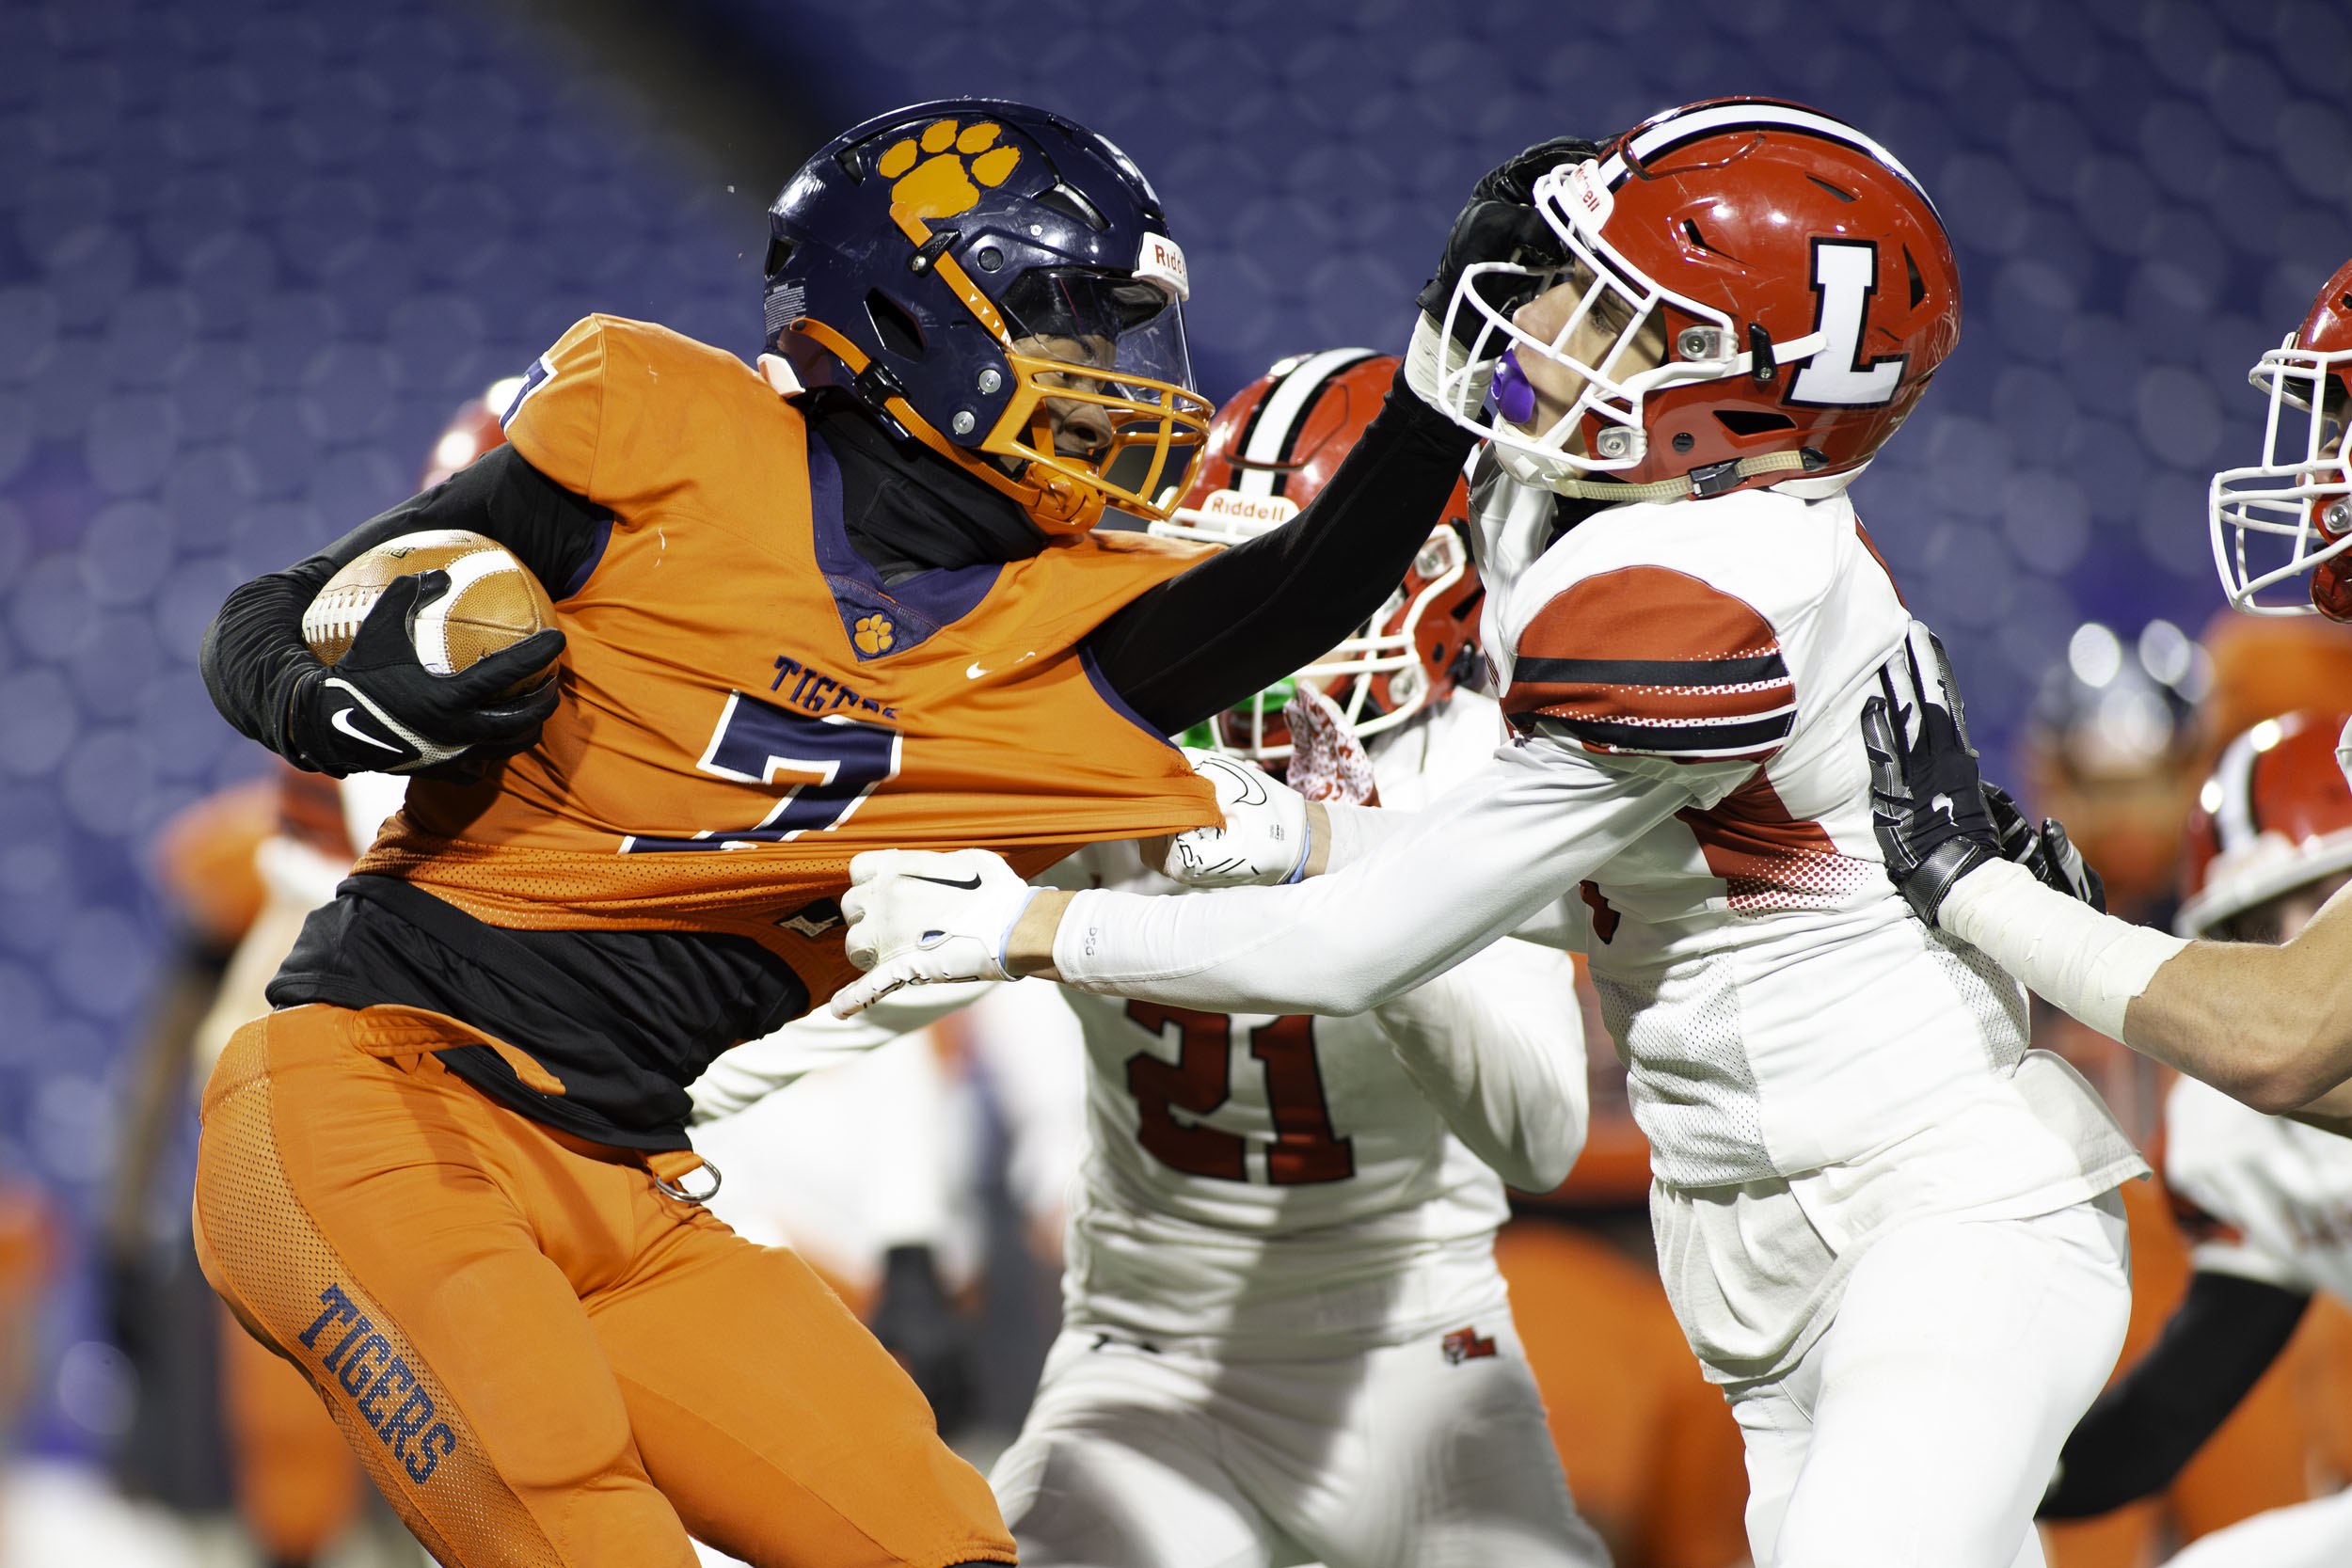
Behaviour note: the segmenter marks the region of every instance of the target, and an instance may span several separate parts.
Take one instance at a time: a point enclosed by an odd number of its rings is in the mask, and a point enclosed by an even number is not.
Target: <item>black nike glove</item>
[[[892,1247],[885,1253],[883,1279],[869,1326],[878,1340],[900,1362],[930,1404],[940,1433],[959,1430],[971,1416],[977,1388],[976,1353],[968,1323],[949,1299],[940,1280],[930,1247],[920,1245]]]
[[[559,704],[558,682],[551,676],[519,692],[508,689],[550,667],[564,649],[562,630],[547,628],[453,674],[440,676],[423,668],[411,633],[418,610],[450,591],[448,574],[432,571],[398,578],[385,587],[341,661],[308,672],[297,680],[290,699],[287,731],[291,761],[339,777],[357,771],[408,773],[437,766],[469,752],[505,752],[528,747]]]
[[[1981,788],[1976,753],[1968,739],[1963,710],[1941,643],[1916,621],[1905,644],[1879,672],[1883,694],[1866,700],[1860,721],[1870,771],[1872,821],[1888,877],[1924,922],[1933,927],[1945,895],[1963,876],[2002,855],[2000,841]]]
[[[1436,272],[1415,299],[1421,309],[1442,325],[1465,270],[1481,262],[1515,262],[1542,271],[1564,265],[1567,258],[1551,228],[1533,205],[1533,184],[1538,177],[1560,165],[1586,161],[1597,153],[1597,144],[1576,137],[1557,137],[1526,150],[1481,178],[1451,229]],[[1488,273],[1475,284],[1482,299],[1504,317],[1541,290],[1541,278]],[[1466,350],[1473,348],[1485,321],[1475,311],[1464,310],[1452,323],[1454,339]]]
[[[2055,819],[2043,818],[2038,826],[2026,817],[2006,792],[1988,783],[1980,785],[2003,858],[2025,866],[2042,883],[2104,913],[2106,909],[2102,880],[2071,842],[2062,825]]]

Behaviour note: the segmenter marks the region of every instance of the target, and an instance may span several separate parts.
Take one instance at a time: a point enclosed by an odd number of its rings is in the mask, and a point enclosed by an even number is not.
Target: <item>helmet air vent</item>
[[[772,278],[787,264],[796,247],[795,242],[780,238],[771,238],[765,261],[764,276]]]
[[[866,307],[876,335],[885,349],[902,357],[920,360],[926,353],[925,340],[919,324],[906,309],[878,289],[869,290],[866,299]]]
[[[1084,196],[1065,183],[1057,182],[1036,198],[1039,203],[1087,224],[1089,229],[1100,231],[1109,229],[1109,220]]]
[[[1767,411],[1740,409],[1716,409],[1713,416],[1732,436],[1744,437],[1794,428],[1794,421],[1787,416]]]
[[[1911,307],[1915,309],[1927,296],[1927,289],[1915,260],[1913,256],[1909,246],[1905,244],[1903,250],[1909,283]]]
[[[1690,244],[1694,247],[1734,260],[1729,254],[1707,241],[1693,219],[1686,217],[1682,224],[1684,234]]]
[[[1807,174],[1806,179],[1818,187],[1825,191],[1842,202],[1851,204],[1856,198],[1854,195],[1815,175]]]

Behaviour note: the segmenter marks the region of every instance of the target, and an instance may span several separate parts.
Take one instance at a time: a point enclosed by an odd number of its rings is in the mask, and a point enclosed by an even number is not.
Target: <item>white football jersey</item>
[[[1912,620],[1842,490],[1815,498],[1758,489],[1698,502],[1628,505],[1595,513],[1555,537],[1555,498],[1486,469],[1476,490],[1479,561],[1488,590],[1483,631],[1511,722],[1616,771],[1642,770],[1689,800],[1614,851],[1579,889],[1590,922],[1589,963],[1661,1180],[1686,1188],[1753,1182],[1865,1162],[1906,1139],[1954,1150],[1928,1202],[1940,1209],[1992,1204],[2027,1214],[2097,1195],[2141,1167],[2090,1086],[2054,1054],[2027,1052],[2024,990],[1988,960],[1916,921],[1885,875],[1872,829],[1859,713]]]
[[[1214,1340],[1230,1354],[1256,1345],[1295,1354],[1302,1339],[1351,1350],[1454,1328],[1502,1309],[1502,1285],[1491,1260],[1491,1234],[1508,1213],[1502,1180],[1458,1139],[1406,1071],[1379,1018],[1214,1013],[1068,990],[1087,1043],[1089,1147],[1069,1226],[1065,1325],[1172,1342]],[[1440,710],[1379,738],[1374,763],[1384,805],[1410,810],[1483,766],[1504,734],[1493,701],[1459,692]],[[1581,1085],[1584,1069],[1572,970],[1565,955],[1508,942],[1456,972],[1452,984],[1474,983],[1487,1006],[1541,1020],[1544,1036],[1569,1048],[1562,1073]],[[1053,881],[1180,896],[1185,890],[1144,866],[1133,843],[1094,845],[1057,868]]]
[[[2169,1092],[2166,1107],[2165,1176],[2174,1194],[2193,1208],[2185,1217],[2196,1268],[2248,1276],[2296,1291],[2326,1291],[2352,1303],[2352,1140],[2256,1111],[2201,1083],[2184,1077]]]

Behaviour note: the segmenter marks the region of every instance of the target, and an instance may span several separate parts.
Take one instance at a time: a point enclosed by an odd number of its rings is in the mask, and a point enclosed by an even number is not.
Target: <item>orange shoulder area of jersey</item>
[[[503,417],[507,438],[531,466],[569,490],[624,513],[658,499],[678,500],[755,468],[760,451],[775,442],[777,426],[797,423],[799,416],[741,359],[660,325],[600,313],[580,321],[529,368],[523,387]]]
[[[1681,761],[1761,760],[1772,754],[1794,728],[1795,694],[1778,637],[1770,622],[1747,602],[1692,575],[1655,565],[1633,565],[1583,578],[1542,606],[1517,639],[1512,680],[1502,700],[1507,716],[1521,730],[1542,725],[1593,752],[1657,755]]]

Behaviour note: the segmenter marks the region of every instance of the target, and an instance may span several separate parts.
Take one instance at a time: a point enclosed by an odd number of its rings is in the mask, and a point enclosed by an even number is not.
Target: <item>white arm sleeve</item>
[[[838,1020],[820,1007],[769,1035],[737,1046],[720,1054],[690,1087],[693,1123],[700,1124],[738,1113],[768,1094],[786,1087],[812,1071],[855,1057],[955,1012],[983,995],[996,982],[974,981],[907,988],[849,1020]]]
[[[1325,874],[1334,873],[1367,857],[1383,843],[1407,831],[1421,814],[1411,811],[1328,802],[1325,806],[1329,832]]]
[[[1566,957],[1517,941],[1492,943],[1437,978],[1375,1009],[1400,1064],[1458,1137],[1510,1185],[1530,1193],[1548,1192],[1565,1180],[1585,1141],[1589,1110],[1585,1050],[1572,963]]]
[[[1940,927],[1977,947],[2031,990],[2095,1030],[2120,1041],[2128,1003],[2145,990],[2158,967],[2190,944],[2185,940],[2106,915],[2038,881],[2023,865],[1996,860],[1966,874],[1947,893],[1937,917]]]
[[[1487,768],[1351,867],[1289,887],[1231,889],[1173,900],[1091,890],[1074,896],[1057,927],[1053,961],[1064,983],[1089,990],[1216,1011],[1354,1015],[1409,990],[1554,902],[1661,819],[1695,800],[1708,805],[1755,771],[1755,764],[1682,765],[1648,757],[1598,758],[1540,737],[1499,753]]]

